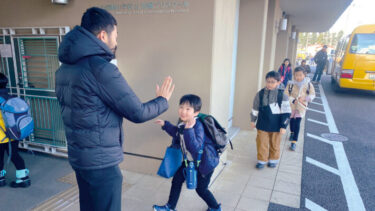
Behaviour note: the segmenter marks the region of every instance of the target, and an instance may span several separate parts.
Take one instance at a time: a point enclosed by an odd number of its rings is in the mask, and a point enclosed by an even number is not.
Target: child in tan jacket
[[[289,82],[285,90],[285,94],[289,95],[290,106],[291,104],[292,113],[290,119],[290,130],[291,132],[289,140],[292,141],[290,148],[293,151],[295,151],[299,133],[300,129],[300,124],[302,119],[305,115],[308,108],[308,103],[313,101],[315,97],[315,91],[314,86],[310,83],[310,79],[305,75],[305,71],[303,67],[297,67],[294,71],[294,80]]]

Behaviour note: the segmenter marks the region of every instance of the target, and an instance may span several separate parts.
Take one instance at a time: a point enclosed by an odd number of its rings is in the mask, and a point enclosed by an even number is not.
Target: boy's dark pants
[[[100,211],[104,210],[109,211],[121,211],[121,204],[122,182],[123,177],[120,170],[118,166],[115,166],[101,169],[89,170],[83,170],[75,169],[76,177],[79,189],[80,209],[82,211]]]
[[[21,157],[18,152],[18,147],[19,141],[11,141],[11,160],[12,162],[15,166],[17,170],[20,170],[25,169],[25,163],[23,159]],[[4,169],[4,153],[6,150],[9,156],[9,144],[8,142],[6,143],[0,144],[0,171]]]
[[[298,118],[300,117],[296,118],[291,118],[290,121],[290,130],[293,134],[292,141],[298,141],[299,132],[300,130],[300,126],[302,118]]]
[[[215,208],[216,210],[219,206],[219,205],[213,195],[208,189],[208,186],[210,182],[213,172],[212,172],[204,177],[203,177],[199,171],[198,170],[197,177],[197,186],[196,191],[199,196],[205,201],[210,208]],[[184,167],[185,169],[185,164],[183,163],[174,176],[172,181],[172,185],[170,193],[169,198],[168,204],[171,209],[175,209],[176,206],[181,192],[182,186],[185,180],[183,173]]]

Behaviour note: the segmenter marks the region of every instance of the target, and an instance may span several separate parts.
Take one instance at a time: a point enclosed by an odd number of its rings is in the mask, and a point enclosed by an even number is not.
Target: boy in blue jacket
[[[196,163],[199,152],[203,147],[202,159],[197,170],[197,185],[196,192],[208,205],[208,211],[221,211],[221,207],[216,200],[212,193],[208,189],[209,183],[215,168],[218,164],[219,160],[218,154],[212,141],[205,134],[203,126],[201,122],[196,120],[196,117],[200,112],[202,104],[200,97],[193,95],[185,95],[180,100],[180,104],[178,112],[181,122],[176,126],[167,121],[161,120],[157,120],[156,123],[160,125],[173,139],[172,144],[175,148],[180,148],[188,161]],[[176,207],[185,178],[183,172],[186,167],[187,167],[184,161],[179,169],[178,169],[173,178],[168,203],[163,206],[154,205],[153,207],[154,211],[174,211]]]

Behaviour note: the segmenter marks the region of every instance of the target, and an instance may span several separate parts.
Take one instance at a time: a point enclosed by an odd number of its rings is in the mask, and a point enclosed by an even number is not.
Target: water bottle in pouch
[[[185,169],[185,174],[186,184],[188,189],[196,189],[197,185],[197,171],[195,167],[194,162],[189,162],[188,168],[187,166]]]

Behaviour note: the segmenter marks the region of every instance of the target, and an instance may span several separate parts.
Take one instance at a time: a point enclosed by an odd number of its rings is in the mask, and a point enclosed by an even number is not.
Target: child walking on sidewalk
[[[221,211],[221,205],[217,202],[215,198],[208,188],[212,176],[215,169],[219,162],[219,156],[214,146],[214,142],[207,137],[204,131],[203,124],[198,120],[196,118],[201,109],[202,103],[200,97],[193,95],[185,95],[180,100],[180,104],[178,112],[181,123],[176,126],[167,121],[161,120],[155,121],[173,138],[172,143],[173,147],[181,149],[186,159],[182,164],[173,177],[168,203],[163,206],[153,205],[153,211],[175,211],[177,204],[185,178],[184,172],[187,167],[193,162],[197,171],[197,183],[196,192],[206,203],[208,207],[207,211]],[[199,153],[202,153],[201,162],[199,162]]]
[[[11,162],[15,165],[16,169],[16,180],[11,182],[10,186],[14,188],[22,187],[25,188],[30,186],[31,182],[29,176],[29,171],[26,167],[24,161],[18,152],[18,147],[19,141],[15,140],[11,140],[7,137],[5,133],[6,129],[4,120],[1,111],[0,114],[0,187],[5,186],[6,184],[6,172],[4,168],[4,155],[6,151],[11,157]],[[8,93],[6,86],[7,86],[8,80],[6,76],[2,73],[0,73],[0,96],[6,100],[7,100],[11,97]]]
[[[266,87],[260,90],[256,95],[254,99],[252,112],[251,113],[251,127],[257,129],[257,136],[256,140],[257,146],[257,157],[258,161],[255,168],[262,169],[268,162],[268,167],[274,168],[277,166],[280,156],[280,143],[282,135],[286,133],[286,128],[288,124],[291,110],[288,98],[282,89],[277,89],[280,84],[281,77],[279,73],[275,71],[272,71],[266,74]]]
[[[294,71],[294,80],[289,82],[285,90],[285,94],[289,95],[289,99],[292,111],[290,122],[290,129],[291,133],[289,139],[292,142],[289,148],[293,151],[297,150],[296,149],[296,142],[297,144],[299,134],[301,121],[305,115],[309,102],[312,102],[315,97],[315,90],[308,77],[306,77],[303,67],[297,67]]]

